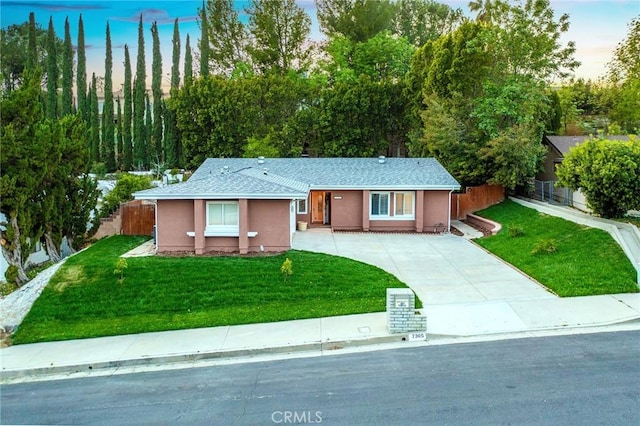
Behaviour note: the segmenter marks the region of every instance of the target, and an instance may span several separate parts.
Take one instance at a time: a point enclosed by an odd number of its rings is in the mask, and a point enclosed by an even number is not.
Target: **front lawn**
[[[278,321],[384,311],[386,307],[386,287],[407,287],[395,277],[378,268],[353,260],[321,254],[297,251],[272,256],[238,257],[159,257],[128,258],[121,284],[114,272],[119,256],[145,241],[146,237],[115,236],[102,240],[68,260],[53,277],[12,338],[14,344],[180,329]],[[286,257],[292,261],[293,274],[286,279],[280,269]]]
[[[636,271],[619,246],[607,232],[573,223],[560,218],[550,216],[520,205],[510,200],[506,201],[479,212],[477,214],[502,224],[502,230],[497,235],[474,240],[480,245],[513,265],[546,286],[561,297],[638,292],[636,281]]]

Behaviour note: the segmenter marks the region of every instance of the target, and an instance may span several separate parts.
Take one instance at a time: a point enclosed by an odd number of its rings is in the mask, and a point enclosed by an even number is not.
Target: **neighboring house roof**
[[[137,199],[233,198],[305,198],[309,189],[339,190],[354,189],[383,190],[432,190],[436,189],[455,190],[460,188],[459,184],[438,161],[432,158],[381,158],[209,158],[198,168],[187,182],[135,193]]]
[[[563,157],[567,154],[571,148],[593,137],[590,135],[585,136],[545,136],[545,138],[548,142],[551,145],[559,152],[561,153]],[[612,135],[610,136],[603,137],[603,139],[625,141],[629,140],[629,136],[625,135]]]

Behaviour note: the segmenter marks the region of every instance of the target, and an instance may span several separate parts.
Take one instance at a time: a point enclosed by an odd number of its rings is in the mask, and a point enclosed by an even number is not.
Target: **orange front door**
[[[312,191],[311,194],[311,203],[312,207],[311,218],[311,223],[316,224],[324,224],[325,196],[324,192]]]

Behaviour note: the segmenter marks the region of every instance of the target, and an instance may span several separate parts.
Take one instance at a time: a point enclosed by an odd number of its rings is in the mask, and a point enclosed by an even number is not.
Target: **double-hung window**
[[[239,236],[239,206],[237,201],[211,201],[207,203],[206,219],[207,223],[205,234],[207,236]]]
[[[415,217],[414,192],[395,192],[395,206],[394,217],[412,218],[411,219]]]
[[[372,192],[370,195],[370,216],[373,218],[388,217],[390,209],[389,206],[390,198],[390,194],[387,192]]]

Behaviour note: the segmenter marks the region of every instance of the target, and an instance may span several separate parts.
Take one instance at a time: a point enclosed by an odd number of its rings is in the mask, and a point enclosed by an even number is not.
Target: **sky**
[[[151,23],[156,21],[158,25],[163,65],[164,87],[168,88],[172,57],[172,41],[174,20],[178,17],[181,40],[181,61],[183,61],[186,37],[189,33],[192,51],[196,54],[200,32],[197,20],[197,9],[203,4],[199,0],[134,0],[130,1],[110,0],[0,0],[0,22],[2,28],[28,21],[29,13],[34,11],[36,22],[46,29],[51,16],[57,34],[63,39],[65,18],[69,19],[71,36],[75,47],[77,40],[78,21],[81,14],[84,23],[88,81],[94,71],[97,76],[104,76],[105,40],[106,23],[109,22],[113,49],[113,89],[118,90],[124,79],[124,45],[128,44],[132,67],[134,74],[137,52],[137,37],[138,23],[141,13],[143,18],[148,86],[150,84],[152,53]],[[574,41],[577,49],[575,57],[583,64],[575,71],[575,77],[595,80],[606,72],[606,64],[611,58],[616,45],[624,39],[628,31],[628,25],[633,18],[640,15],[640,0],[551,0],[556,18],[567,12],[570,17],[570,29],[563,37],[563,42]],[[318,39],[322,37],[318,28],[314,0],[297,0],[298,4],[306,10],[312,20],[312,38]],[[466,15],[472,16],[468,9],[468,0],[439,0],[455,8],[461,7]],[[241,21],[248,19],[243,12],[250,0],[240,0],[235,2]],[[183,64],[179,69],[182,75]]]

